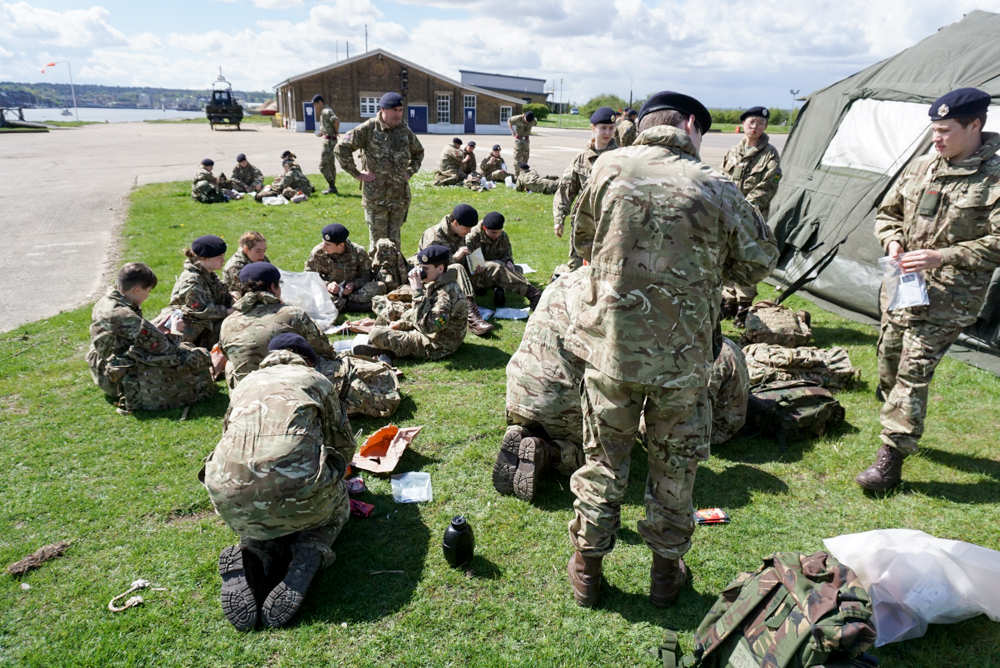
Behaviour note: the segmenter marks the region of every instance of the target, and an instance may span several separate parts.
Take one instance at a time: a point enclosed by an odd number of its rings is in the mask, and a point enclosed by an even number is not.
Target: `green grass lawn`
[[[826,438],[792,444],[784,455],[771,440],[752,439],[721,445],[697,476],[695,505],[727,509],[733,524],[697,529],[687,561],[694,577],[672,609],[658,610],[647,603],[650,554],[637,533],[647,466],[641,445],[636,445],[617,548],[606,561],[601,607],[588,611],[574,605],[564,571],[571,549],[566,533],[573,499],[567,480],[552,476],[533,505],[496,494],[489,479],[504,424],[504,369],[523,332],[523,324],[504,322],[489,341],[470,336],[457,354],[438,363],[403,362],[405,399],[392,423],[425,427],[397,470],[431,472],[434,502],[417,505],[395,505],[387,476],[365,475],[370,490],[358,498],[377,506],[370,520],[352,518],[335,546],[339,561],[320,577],[293,627],[238,635],[220,614],[217,555],[236,538],[218,519],[195,475],[219,438],[228,399],[221,383],[216,397],[192,408],[185,422],[179,410],[119,416],[92,382],[85,363],[91,307],[83,307],[0,335],[0,485],[0,558],[5,565],[50,542],[69,540],[69,551],[21,579],[0,578],[0,666],[496,666],[650,666],[664,627],[678,629],[688,652],[694,629],[726,583],[776,550],[821,550],[824,537],[879,528],[905,527],[998,549],[997,512],[1000,505],[1000,465],[996,455],[1000,394],[998,378],[950,359],[943,361],[932,391],[924,453],[907,461],[903,488],[878,499],[864,495],[852,480],[871,461],[877,445],[875,329],[836,317],[793,297],[792,308],[810,308],[818,346],[843,345],[863,372],[862,385],[839,396],[847,410],[847,424]],[[147,185],[135,191],[123,238],[123,261],[147,261],[162,280],[144,309],[149,316],[163,307],[182,264],[181,249],[197,236],[211,232],[225,237],[233,250],[240,233],[253,228],[268,236],[268,256],[281,267],[299,271],[323,224],[336,220],[348,226],[358,244],[367,240],[357,185],[344,176],[339,197],[317,196],[300,205],[265,207],[248,200],[209,206],[192,202],[186,182]],[[402,234],[406,252],[414,251],[420,233],[461,201],[505,214],[517,257],[540,271],[530,276],[541,286],[566,253],[566,242],[551,235],[551,198],[502,188],[478,194],[459,188],[434,189],[426,172],[414,179],[414,202]],[[981,617],[954,626],[932,626],[925,637],[878,650],[884,667],[1000,666],[1000,627]],[[477,556],[468,572],[448,567],[441,554],[441,536],[452,515],[466,514],[477,534]],[[146,604],[115,615],[106,603],[140,577],[167,591],[142,592]],[[354,419],[366,435],[391,420]]]
[[[191,124],[209,124],[208,118],[203,116],[195,118],[180,118],[164,119],[146,120],[145,123],[168,123]],[[266,124],[271,124],[271,116],[264,116],[255,114],[253,115],[243,115],[241,122],[243,124],[255,123]]]

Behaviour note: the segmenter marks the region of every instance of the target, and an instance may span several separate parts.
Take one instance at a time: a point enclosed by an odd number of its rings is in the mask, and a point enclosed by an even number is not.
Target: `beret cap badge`
[[[943,118],[947,116],[950,110],[947,104],[941,104],[938,108],[937,115]]]

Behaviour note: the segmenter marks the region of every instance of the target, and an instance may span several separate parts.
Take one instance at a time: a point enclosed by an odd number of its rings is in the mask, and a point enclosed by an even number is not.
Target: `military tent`
[[[994,97],[985,130],[1000,133],[1000,14],[975,11],[901,53],[808,96],[781,157],[783,178],[771,207],[769,222],[778,240],[782,255],[773,278],[778,285],[789,285],[809,269],[826,267],[804,288],[815,301],[853,319],[870,322],[879,318],[878,290],[882,281],[877,259],[885,255],[873,234],[876,207],[909,160],[932,150],[928,110],[931,103],[946,92],[959,87],[977,87]],[[1000,374],[1000,270],[994,276],[978,322],[967,328],[953,354],[968,362]]]

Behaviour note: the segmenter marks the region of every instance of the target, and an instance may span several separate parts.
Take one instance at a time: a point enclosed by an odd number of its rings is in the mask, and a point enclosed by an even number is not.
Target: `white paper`
[[[526,275],[534,273],[537,271],[525,263],[516,263],[515,266],[520,268],[522,275]]]
[[[515,184],[512,177],[508,175],[505,180],[505,185],[509,188],[514,188]]]
[[[467,255],[470,274],[474,273],[480,266],[484,266],[486,263],[482,248],[477,248],[476,250]]]
[[[354,345],[354,341],[351,339],[347,339],[345,340],[340,340],[333,342],[333,347],[336,352],[344,352],[349,353],[352,349]]]
[[[520,309],[514,308],[505,308],[496,309],[495,316],[498,319],[521,320],[526,320],[529,316],[529,309],[527,308]]]
[[[477,306],[480,316],[483,320],[487,320],[494,315],[494,311],[485,307]]]
[[[409,472],[390,476],[394,501],[398,503],[410,503],[429,502],[433,500],[433,495],[430,474],[425,472]]]
[[[369,335],[365,333],[358,333],[352,341],[352,346],[365,345],[369,345]]]

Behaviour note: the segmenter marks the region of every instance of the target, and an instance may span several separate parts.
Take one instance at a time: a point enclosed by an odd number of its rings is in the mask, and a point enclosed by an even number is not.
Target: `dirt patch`
[[[16,394],[0,397],[0,412],[15,415],[25,415],[29,413],[29,409],[24,407],[21,403],[19,395]]]
[[[105,252],[103,260],[103,267],[100,279],[95,289],[80,305],[94,301],[100,298],[109,286],[115,283],[117,279],[117,273],[122,262],[123,248],[123,238],[122,231],[127,220],[131,202],[130,193],[123,196],[111,211],[112,225],[110,232],[110,242]],[[138,177],[135,178],[132,188],[133,192],[137,186]]]
[[[167,525],[177,525],[192,524],[215,516],[214,510],[207,510],[193,513],[179,513],[173,510],[167,519]]]
[[[10,564],[7,568],[7,573],[15,577],[19,577],[30,570],[37,568],[42,565],[45,561],[61,556],[69,546],[69,542],[64,541],[59,542],[45,546],[17,562]]]

